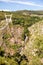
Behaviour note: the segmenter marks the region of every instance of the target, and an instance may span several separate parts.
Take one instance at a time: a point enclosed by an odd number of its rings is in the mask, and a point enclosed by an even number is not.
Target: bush
[[[1,46],[0,48],[0,56],[4,56],[5,51],[4,50]]]
[[[15,61],[14,60],[13,58],[11,59],[3,57],[0,57],[0,65],[17,65],[19,64]]]
[[[34,57],[33,59],[32,57],[32,61],[31,59],[29,65],[41,65],[40,59],[38,57]]]
[[[33,44],[34,48],[36,48],[37,49],[36,53],[39,57],[43,57],[43,35],[41,36],[37,36]]]
[[[5,33],[4,35],[3,33],[3,38],[4,40],[10,38],[12,36],[9,34]]]
[[[27,65],[27,64],[26,60],[22,60],[20,64],[21,65]]]

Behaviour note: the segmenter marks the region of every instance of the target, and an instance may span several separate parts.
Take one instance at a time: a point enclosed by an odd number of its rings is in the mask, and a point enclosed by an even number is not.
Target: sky
[[[24,10],[43,10],[43,0],[0,0],[0,11],[3,11],[1,10],[6,11],[11,11]]]

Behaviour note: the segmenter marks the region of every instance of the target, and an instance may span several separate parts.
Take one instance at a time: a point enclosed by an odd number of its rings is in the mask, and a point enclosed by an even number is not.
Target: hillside
[[[43,11],[34,11],[22,10],[20,11],[10,12],[0,11],[0,65],[43,65]],[[9,17],[10,16],[8,16],[8,20],[6,21],[5,15],[10,15],[12,14],[12,16],[11,21]]]
[[[40,65],[41,65],[41,62],[43,65],[43,59],[42,61],[43,57],[43,20],[41,21],[39,21],[39,22],[32,25],[33,26],[28,27],[28,29],[30,32],[30,36],[28,42],[27,40],[27,44],[25,44],[25,48],[21,51],[21,54],[25,54],[30,62],[29,61],[29,65],[34,65],[35,62],[36,64],[37,65],[38,64],[39,65],[40,62]],[[38,63],[37,61],[38,59]],[[34,58],[35,58],[35,59],[34,60]]]

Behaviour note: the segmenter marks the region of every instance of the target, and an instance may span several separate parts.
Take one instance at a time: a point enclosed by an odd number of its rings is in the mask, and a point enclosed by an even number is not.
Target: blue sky
[[[9,11],[10,10],[11,11],[24,10],[43,10],[43,0],[0,0],[0,10]]]

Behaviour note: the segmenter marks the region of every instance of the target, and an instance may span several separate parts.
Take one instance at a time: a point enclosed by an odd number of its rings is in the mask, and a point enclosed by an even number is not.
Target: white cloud
[[[29,2],[24,1],[26,2],[19,0],[0,0],[1,1],[7,2],[16,3],[20,4],[29,5],[34,6],[43,7],[43,5],[41,5],[31,2],[27,1]]]
[[[43,7],[42,5],[36,4],[32,2],[28,2],[16,1],[12,1],[10,2],[17,3],[27,5],[36,6]]]
[[[11,11],[8,9],[3,9],[3,11]]]
[[[0,0],[1,1],[6,2],[10,2],[12,0]]]
[[[0,11],[10,11],[12,10],[4,9],[0,9]]]
[[[12,1],[10,0],[0,0],[1,1]]]

